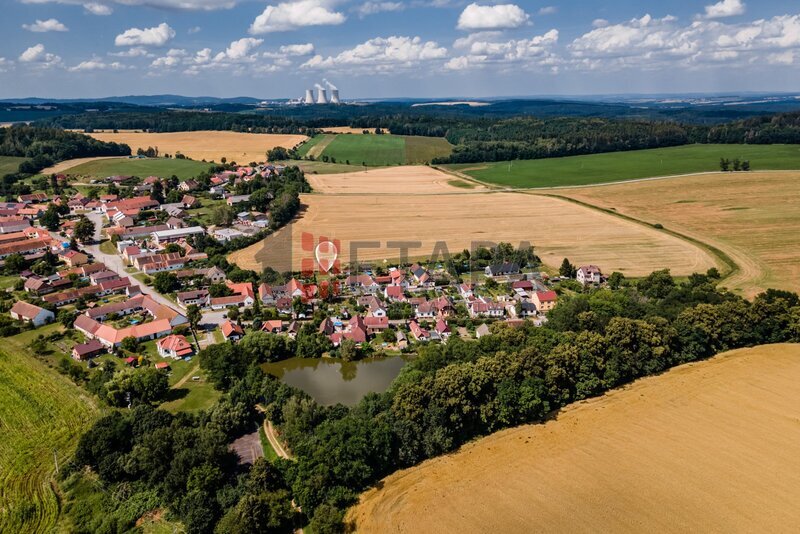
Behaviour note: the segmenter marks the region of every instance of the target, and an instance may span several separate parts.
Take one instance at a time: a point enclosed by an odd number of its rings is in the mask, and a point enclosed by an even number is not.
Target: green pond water
[[[317,359],[293,358],[279,362],[263,364],[262,368],[268,373],[280,379],[285,383],[304,391],[322,405],[333,405],[339,403],[350,406],[356,404],[367,394],[371,392],[381,393],[386,390],[408,360],[400,356],[379,359],[367,359],[355,362],[345,362],[341,360],[326,358]]]

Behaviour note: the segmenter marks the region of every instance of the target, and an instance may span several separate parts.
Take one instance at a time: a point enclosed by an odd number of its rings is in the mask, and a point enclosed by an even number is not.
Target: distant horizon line
[[[688,91],[686,92],[658,92],[646,93],[642,92],[618,93],[550,93],[519,95],[465,96],[398,96],[376,97],[343,97],[342,101],[366,101],[370,102],[393,101],[440,101],[445,102],[463,100],[486,101],[544,99],[620,99],[643,98],[692,98],[703,97],[730,98],[750,96],[779,96],[786,97],[793,96],[800,97],[800,91],[732,91],[718,92]],[[247,99],[260,102],[297,100],[301,97],[261,97],[245,95],[230,96],[194,95],[174,93],[155,93],[153,94],[136,94],[78,97],[34,96],[0,98],[0,102],[10,103],[29,100],[73,102],[88,102],[119,99],[148,98],[166,98],[173,97],[200,100],[228,100]]]

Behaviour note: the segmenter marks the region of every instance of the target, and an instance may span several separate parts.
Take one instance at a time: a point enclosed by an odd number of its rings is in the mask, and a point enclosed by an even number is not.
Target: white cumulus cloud
[[[705,17],[710,19],[730,17],[744,14],[745,10],[745,4],[740,0],[722,0],[715,4],[705,6]]]
[[[23,24],[22,27],[28,31],[41,33],[54,31],[57,32],[65,32],[69,30],[65,25],[54,18],[52,18],[45,20],[41,20],[37,19],[34,24]]]
[[[313,54],[315,49],[313,43],[306,43],[302,44],[296,44],[284,45],[279,48],[280,53],[289,56],[300,56]]]
[[[61,57],[57,55],[47,52],[43,44],[39,43],[26,49],[19,57],[19,61],[23,63],[35,64],[41,67],[49,67],[59,65],[61,62]]]
[[[225,58],[234,59],[241,59],[247,57],[251,51],[263,43],[263,39],[249,38],[244,38],[231,42],[229,46],[223,54]]]
[[[391,2],[383,1],[385,2],[367,1],[355,8],[355,11],[361,19],[367,16],[384,12],[395,12],[405,9],[405,5],[401,2]]]
[[[124,70],[128,67],[119,62],[114,62],[108,63],[97,57],[84,61],[68,69],[68,70],[73,72],[107,70]]]
[[[175,31],[166,23],[161,23],[160,25],[150,28],[141,29],[137,28],[131,28],[116,36],[115,41],[115,46],[154,46],[158,47],[163,46],[173,38],[175,37]]]
[[[521,27],[529,22],[529,15],[521,8],[514,4],[502,4],[483,6],[476,3],[472,3],[463,10],[458,20],[457,28],[463,30],[484,30],[509,29]]]
[[[110,6],[103,4],[95,2],[91,2],[83,4],[84,9],[88,12],[94,15],[101,16],[107,16],[112,14],[113,10]]]
[[[288,31],[303,27],[341,24],[347,19],[342,13],[334,11],[331,2],[327,0],[298,0],[278,3],[276,6],[270,5],[254,20],[249,29],[250,34],[259,34]]]
[[[426,62],[445,59],[448,51],[433,41],[423,41],[420,37],[393,36],[385,38],[381,37],[371,39],[350,49],[344,51],[335,56],[324,57],[320,55],[316,55],[300,66],[306,69],[333,69],[339,67],[345,67],[373,73],[390,73],[405,68],[410,68]]]

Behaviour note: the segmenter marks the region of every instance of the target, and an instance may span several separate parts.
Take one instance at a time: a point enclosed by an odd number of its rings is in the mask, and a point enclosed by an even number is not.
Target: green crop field
[[[713,171],[719,171],[719,158],[750,160],[752,170],[789,170],[800,169],[800,145],[691,145],[679,147],[532,160],[450,165],[444,167],[461,172],[478,180],[504,186],[526,188],[589,185],[653,177]]]
[[[62,466],[73,452],[78,438],[96,417],[98,410],[88,393],[25,351],[10,348],[0,352],[0,532],[53,532],[59,515],[59,501],[54,490],[55,482],[54,452]],[[6,341],[26,336],[27,332]]]
[[[24,158],[20,157],[0,156],[0,178],[6,174],[13,173],[17,172],[19,164],[26,160]]]
[[[152,175],[163,177],[169,177],[175,174],[180,180],[191,178],[208,169],[210,164],[197,161],[181,159],[139,159],[115,158],[97,160],[81,164],[66,171],[69,175],[89,176],[100,178],[115,175],[127,175],[145,177]]]
[[[418,137],[414,136],[343,134],[328,134],[316,136],[301,147],[300,156],[313,155],[318,161],[324,157],[335,158],[337,165],[349,161],[351,165],[383,166],[428,163],[435,157],[449,155],[453,147],[443,138]]]

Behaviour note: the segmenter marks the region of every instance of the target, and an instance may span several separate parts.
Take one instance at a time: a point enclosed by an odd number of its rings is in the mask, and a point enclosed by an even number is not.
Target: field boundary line
[[[659,228],[652,224],[632,216],[620,213],[610,209],[594,205],[587,202],[568,197],[562,195],[531,192],[526,194],[536,195],[554,198],[573,203],[589,209],[598,211],[644,226],[653,230],[662,232],[695,245],[709,253],[724,265],[725,271],[721,274],[720,283],[731,278],[742,270],[740,265],[726,252],[715,246],[695,238],[668,228],[663,227]]]
[[[468,182],[483,186],[493,190],[506,191],[512,191],[516,189],[498,186],[498,184],[494,184],[482,181],[461,172],[436,165],[430,167],[439,171],[464,180]],[[529,189],[527,188],[523,190]]]

